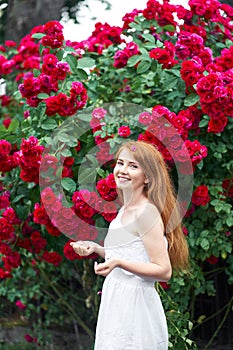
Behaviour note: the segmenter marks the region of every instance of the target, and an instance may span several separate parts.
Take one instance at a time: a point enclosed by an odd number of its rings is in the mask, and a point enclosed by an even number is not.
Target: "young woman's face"
[[[117,187],[122,190],[126,189],[130,189],[133,191],[140,189],[143,191],[143,189],[147,181],[143,171],[139,164],[132,155],[127,149],[123,149],[120,153],[117,160],[114,170],[114,176],[116,183]]]

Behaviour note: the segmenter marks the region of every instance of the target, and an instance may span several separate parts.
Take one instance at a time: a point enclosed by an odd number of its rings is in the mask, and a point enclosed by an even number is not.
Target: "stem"
[[[227,302],[227,304],[215,313],[210,316],[209,317],[204,319],[201,323],[193,327],[193,330],[197,329],[197,328],[210,320],[216,316],[220,313],[226,308],[227,308],[228,304]]]
[[[225,321],[226,320],[229,313],[230,312],[233,301],[233,295],[228,304],[228,306],[226,312],[223,318],[213,335],[203,350],[207,350],[209,346],[213,341],[215,337],[216,337],[223,325]]]
[[[74,316],[78,323],[86,332],[90,337],[93,341],[94,336],[93,332],[82,320],[76,313],[70,304],[65,300],[63,298],[61,294],[57,288],[54,285],[43,270],[41,268],[40,270],[41,272],[44,278],[45,278],[47,282],[52,288],[62,302],[65,307],[69,310],[70,314]]]
[[[213,274],[214,276],[216,273],[220,273],[226,268],[222,267],[218,267],[220,268],[217,268],[213,270],[206,272],[203,273],[204,275],[205,276],[211,275],[210,276]]]

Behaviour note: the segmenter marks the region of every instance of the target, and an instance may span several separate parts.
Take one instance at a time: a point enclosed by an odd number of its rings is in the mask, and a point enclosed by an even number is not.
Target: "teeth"
[[[119,180],[122,181],[129,181],[130,179],[122,177],[118,177]]]

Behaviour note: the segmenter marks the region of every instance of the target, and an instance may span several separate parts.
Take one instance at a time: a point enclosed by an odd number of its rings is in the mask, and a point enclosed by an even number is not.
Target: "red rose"
[[[222,181],[222,186],[225,191],[225,195],[229,197],[233,197],[233,179],[224,179],[223,183]]]
[[[119,127],[118,131],[118,135],[122,137],[127,138],[131,133],[131,131],[129,127],[127,126],[123,126]]]
[[[45,239],[41,236],[40,232],[36,231],[35,231],[31,234],[30,238],[33,248],[34,248],[33,251],[38,254],[40,253],[42,249],[44,249],[47,243],[46,239]]]
[[[10,196],[8,192],[5,192],[1,194],[0,197],[0,210],[3,209],[4,209],[10,206],[9,196]],[[1,167],[0,169],[1,171]]]
[[[208,124],[208,128],[207,130],[208,132],[217,133],[221,133],[224,129],[228,122],[228,118],[224,116],[220,116],[222,117],[212,118],[210,118],[210,120]]]
[[[114,56],[114,64],[113,64],[115,68],[121,68],[125,66],[126,66],[127,62],[129,58],[130,57],[128,52],[124,50],[118,50]]]
[[[114,189],[116,188],[116,184],[115,179],[113,174],[111,174],[107,176],[106,181],[107,185],[111,188]]]
[[[139,123],[143,124],[144,125],[148,125],[150,124],[152,120],[152,116],[151,113],[147,112],[144,112],[140,113],[140,114],[138,118]]]
[[[49,223],[45,225],[48,233],[53,236],[57,237],[61,235],[61,233],[58,228],[53,225],[52,222],[49,222]]]
[[[158,283],[162,286],[163,290],[164,288],[165,290],[170,288],[170,285],[168,283],[164,282],[160,282]]]
[[[26,306],[24,303],[23,304],[21,300],[17,300],[15,304],[19,309],[23,310],[27,307]]]
[[[103,205],[103,210],[101,214],[104,218],[106,221],[111,222],[117,215],[117,209],[114,203],[112,202],[108,202]]]
[[[34,207],[33,216],[33,221],[36,223],[45,225],[49,223],[49,221],[50,221],[46,211],[44,207],[39,205],[39,203],[36,203]]]
[[[43,254],[42,259],[47,262],[54,265],[55,266],[61,265],[60,264],[62,260],[62,257],[56,252],[51,252],[45,251]]]
[[[110,190],[110,186],[107,183],[106,179],[102,179],[97,182],[97,187],[96,185],[97,190],[102,198],[103,194],[104,195],[108,194]]]
[[[208,191],[208,187],[204,185],[201,185],[200,187],[199,185],[193,193],[192,198],[192,203],[198,206],[204,206],[210,201],[210,197]]]
[[[64,254],[66,258],[66,259],[71,260],[81,259],[81,257],[77,254],[76,254],[74,250],[70,244],[71,242],[75,242],[73,240],[69,240],[65,245],[63,249]]]
[[[13,239],[14,235],[14,227],[10,224],[8,222],[6,219],[7,218],[2,217],[1,219],[0,217],[0,240],[9,240]]]
[[[210,257],[205,260],[212,265],[215,265],[218,261],[219,260],[218,257],[216,257],[212,255]]]

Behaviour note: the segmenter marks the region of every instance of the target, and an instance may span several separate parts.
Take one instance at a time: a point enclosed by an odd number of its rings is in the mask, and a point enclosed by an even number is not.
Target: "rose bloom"
[[[118,131],[118,135],[122,137],[127,138],[131,133],[131,131],[129,127],[127,126],[123,126],[119,127]]]
[[[106,182],[109,187],[114,189],[116,188],[116,184],[115,179],[113,174],[109,174],[106,178]]]
[[[149,125],[147,124],[151,123],[152,119],[152,117],[151,113],[147,112],[144,112],[140,113],[140,114],[138,118],[139,123],[146,125]]]
[[[128,52],[124,50],[119,50],[119,52],[118,50],[114,56],[114,64],[113,64],[115,68],[121,68],[125,66],[126,66],[127,62],[129,58],[130,57]]]
[[[17,241],[17,246],[25,249],[30,252],[32,252],[31,246],[31,242],[29,238],[26,238],[22,239],[18,238]]]
[[[229,197],[233,197],[233,179],[224,179],[222,183],[222,186],[225,191],[225,195]]]
[[[107,183],[106,179],[102,179],[97,182],[97,187],[96,185],[97,190],[101,197],[104,195],[108,194],[110,190],[110,188],[108,184]]]
[[[45,225],[47,232],[51,235],[57,237],[61,235],[61,233],[58,228],[53,225],[51,221],[49,223]]]
[[[111,222],[117,215],[117,209],[114,203],[112,202],[108,202],[103,205],[103,210],[101,214],[104,218],[106,221]]]
[[[62,256],[61,256],[56,252],[51,252],[45,251],[43,254],[42,259],[47,262],[54,265],[55,266],[59,266],[62,260]]]
[[[0,195],[0,210],[3,209],[4,209],[10,206],[9,196],[7,192],[6,192]]]
[[[208,187],[205,185],[200,185],[202,186],[198,186],[193,193],[192,198],[192,203],[198,206],[204,206],[210,201],[210,197],[208,191]]]
[[[11,254],[12,250],[11,250],[10,246],[5,243],[0,243],[0,254],[7,255]]]
[[[228,122],[228,118],[224,116],[220,117],[222,118],[210,118],[210,120],[208,124],[207,132],[218,133],[220,133],[224,131],[224,129]]]
[[[47,243],[46,239],[45,239],[41,236],[40,232],[36,231],[35,231],[31,234],[30,239],[33,247],[33,251],[38,254],[40,253],[42,249],[44,249]]]
[[[1,218],[0,219],[0,240],[9,240],[13,239],[14,235],[14,229],[13,225],[9,224],[7,220],[3,217]]]
[[[71,242],[75,242],[73,240],[69,240],[65,245],[63,249],[64,255],[66,258],[67,259],[72,261],[74,260],[81,259],[81,257],[77,254],[76,254],[74,250],[70,244]]]
[[[170,285],[168,283],[164,282],[160,282],[158,283],[162,286],[163,290],[164,288],[165,290],[170,288]]]
[[[206,259],[207,262],[212,265],[215,265],[218,261],[219,260],[217,256],[216,258],[214,255],[211,255],[210,257]]]
[[[17,300],[15,304],[16,304],[16,305],[19,309],[23,310],[27,307],[26,306],[25,304],[20,301],[22,300]]]

